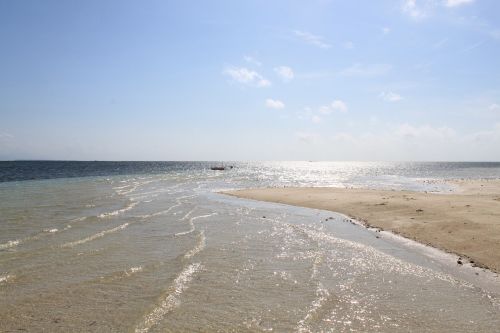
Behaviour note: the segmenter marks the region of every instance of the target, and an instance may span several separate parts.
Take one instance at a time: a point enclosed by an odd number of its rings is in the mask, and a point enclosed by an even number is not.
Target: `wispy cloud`
[[[491,104],[488,108],[489,110],[494,111],[500,111],[500,105],[495,103]]]
[[[274,67],[274,71],[280,76],[283,81],[287,82],[291,81],[294,77],[294,74],[293,69],[287,66],[280,66],[275,68]]]
[[[285,108],[285,104],[281,101],[276,99],[267,98],[265,102],[266,107],[272,109],[283,109]]]
[[[406,123],[398,126],[395,131],[396,136],[409,140],[414,139],[424,138],[429,139],[444,139],[453,137],[456,133],[454,129],[446,126],[438,127],[434,127],[429,125],[415,126]]]
[[[500,29],[497,29],[489,31],[489,35],[493,38],[499,40],[500,40]]]
[[[469,52],[479,47],[483,44],[485,43],[484,39],[483,41],[480,41],[473,44],[465,48],[458,52]]]
[[[474,2],[474,0],[445,0],[445,6],[448,7],[456,7],[467,4],[470,4]]]
[[[348,111],[348,107],[346,103],[344,101],[340,100],[334,100],[333,102],[328,105],[322,106],[319,108],[319,112],[323,114],[330,114],[333,112],[338,111],[344,113]]]
[[[388,64],[366,64],[368,65],[360,64],[355,64],[341,71],[340,74],[344,76],[372,77],[377,76],[383,75],[387,73],[391,70],[392,66]]]
[[[353,49],[354,47],[354,43],[352,41],[348,41],[344,43],[343,46],[346,49]]]
[[[402,8],[402,12],[417,20],[423,19],[431,15],[436,7],[455,8],[464,5],[473,3],[476,0],[403,0]]]
[[[299,141],[309,144],[317,143],[320,139],[320,135],[316,133],[308,132],[298,132],[295,134]]]
[[[392,30],[388,27],[384,27],[381,29],[383,34],[389,34],[391,31]]]
[[[311,118],[311,120],[312,122],[317,124],[318,122],[319,124],[322,120],[322,118],[321,117],[317,115],[313,115]]]
[[[433,46],[435,49],[439,49],[446,45],[449,41],[449,39],[448,38],[444,38],[442,39],[437,42],[433,44]]]
[[[402,7],[402,11],[408,15],[415,19],[420,19],[424,18],[429,15],[428,14],[426,10],[418,3],[417,4],[417,0],[404,0]]]
[[[4,132],[0,132],[0,140],[6,140],[14,138],[14,136],[8,133]]]
[[[245,55],[243,58],[245,62],[246,62],[253,65],[258,66],[260,67],[262,64],[260,61],[255,58],[251,56]]]
[[[229,76],[233,80],[239,83],[252,86],[263,87],[267,87],[271,85],[271,82],[263,77],[262,75],[257,72],[244,67],[227,67],[223,72],[224,75]]]
[[[381,92],[379,96],[379,97],[385,101],[390,102],[397,102],[402,100],[403,98],[403,97],[396,93],[390,91],[388,92]]]
[[[295,30],[294,33],[297,37],[309,44],[325,49],[331,48],[331,44],[325,41],[323,37],[321,36],[315,35],[311,33],[298,30]]]

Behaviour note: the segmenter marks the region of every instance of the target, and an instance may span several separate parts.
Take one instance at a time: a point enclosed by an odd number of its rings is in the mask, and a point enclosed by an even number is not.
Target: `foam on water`
[[[7,243],[0,244],[0,250],[6,249],[18,246],[22,241],[18,239],[16,240],[12,240],[5,242]]]
[[[170,312],[180,305],[180,297],[182,294],[188,287],[195,273],[201,271],[204,267],[199,263],[193,263],[184,269],[177,277],[169,289],[168,295],[162,300],[160,304],[144,317],[143,321],[136,327],[135,332],[138,333],[143,333],[147,332],[156,325]]]
[[[98,215],[99,218],[106,218],[114,216],[116,216],[132,209],[141,202],[139,201],[132,201],[123,208],[109,212]]]
[[[12,275],[7,274],[7,275],[0,276],[0,284],[2,284],[6,283],[14,278],[14,276]]]
[[[318,311],[328,299],[330,295],[329,291],[323,286],[321,282],[318,282],[316,290],[316,298],[312,302],[307,312],[305,317],[299,321],[296,328],[297,332],[303,333],[306,332],[313,332],[309,326],[308,328],[308,323],[315,315]]]
[[[188,259],[192,257],[203,250],[205,248],[206,244],[206,239],[204,231],[201,231],[199,235],[199,241],[197,245],[196,243],[196,246],[185,254],[184,258]]]
[[[124,229],[129,226],[129,223],[125,223],[116,227],[111,229],[105,230],[80,240],[75,241],[66,243],[60,246],[64,248],[68,247],[72,247],[86,243],[105,236],[105,235],[113,233]]]

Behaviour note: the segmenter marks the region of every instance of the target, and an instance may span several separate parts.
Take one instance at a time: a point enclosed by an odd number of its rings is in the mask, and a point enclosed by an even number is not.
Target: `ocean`
[[[433,251],[420,251],[412,244],[388,237],[376,238],[373,232],[349,221],[345,216],[331,212],[239,199],[217,193],[224,190],[254,187],[310,186],[365,187],[440,192],[453,190],[443,179],[468,178],[500,178],[500,163],[319,162],[112,162],[16,161],[0,163],[0,331],[99,332],[397,332],[405,331],[460,332],[497,332],[500,325],[500,286],[475,282]],[[211,166],[235,166],[224,171],[213,171]]]

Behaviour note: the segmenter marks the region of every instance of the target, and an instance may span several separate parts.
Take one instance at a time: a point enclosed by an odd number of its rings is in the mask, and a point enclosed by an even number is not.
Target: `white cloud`
[[[395,102],[400,101],[403,99],[400,95],[393,92],[383,92],[378,96],[381,98],[385,101],[390,102]]]
[[[348,111],[348,107],[347,107],[346,103],[340,100],[334,100],[336,101],[332,102],[331,107],[333,110],[337,110],[344,113]]]
[[[267,108],[276,109],[283,109],[285,108],[285,104],[281,101],[280,100],[276,100],[268,98],[267,100],[266,98],[265,104]]]
[[[454,137],[456,132],[451,128],[446,126],[440,127],[433,127],[429,125],[414,126],[407,124],[402,124],[396,128],[395,133],[397,136],[406,139],[444,139]]]
[[[489,110],[494,111],[500,111],[500,105],[495,103],[491,104],[488,108]]]
[[[248,69],[244,67],[227,67],[222,73],[230,77],[235,81],[243,84],[256,86],[259,87],[267,87],[271,85],[271,82],[263,77],[262,75],[255,71]]]
[[[500,39],[500,29],[495,29],[497,30],[491,30],[489,33],[490,36],[495,39]]]
[[[316,115],[314,115],[313,117],[312,115],[311,121],[314,123],[320,123],[322,121],[321,117],[320,117]]]
[[[402,11],[411,17],[416,20],[420,20],[426,18],[431,15],[436,7],[442,5],[437,1],[444,1],[442,0],[403,0]]]
[[[251,56],[244,56],[243,58],[246,62],[260,67],[262,64],[262,63],[253,57]]]
[[[354,47],[354,43],[352,41],[348,41],[344,43],[343,46],[346,49],[353,49]]]
[[[474,0],[445,0],[445,6],[448,7],[457,7],[462,5],[469,4],[474,2]]]
[[[348,111],[348,108],[346,103],[340,100],[335,100],[329,105],[321,106],[319,109],[319,113],[324,114],[330,114],[335,111],[338,111],[344,113]]]
[[[295,35],[304,41],[312,45],[316,46],[320,48],[327,49],[331,47],[330,43],[325,42],[323,37],[312,34],[311,33],[297,30],[295,30],[294,33]]]
[[[391,29],[388,27],[383,27],[382,30],[383,34],[387,34],[391,32]]]
[[[4,139],[6,140],[14,138],[12,137],[14,136],[10,134],[5,132],[0,132],[0,140]]]
[[[287,82],[291,81],[294,77],[294,74],[293,69],[287,66],[280,66],[275,68],[274,67],[274,71],[280,76],[283,81]]]
[[[421,18],[426,16],[426,15],[418,5],[416,0],[405,0],[402,7],[403,12],[404,12],[414,18]]]
[[[391,70],[392,66],[388,64],[370,64],[366,65],[362,64],[355,64],[341,71],[340,74],[344,76],[370,77],[378,76],[383,75],[387,73]]]
[[[402,8],[402,12],[417,20],[423,19],[431,15],[436,7],[442,7],[453,8],[458,7],[464,5],[473,3],[476,0],[403,0]]]
[[[310,144],[312,143],[316,143],[319,141],[320,137],[317,133],[305,132],[298,132],[295,134],[299,141]]]

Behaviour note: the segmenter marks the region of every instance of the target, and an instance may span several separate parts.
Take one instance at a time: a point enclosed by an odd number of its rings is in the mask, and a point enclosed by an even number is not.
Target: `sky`
[[[257,160],[500,161],[500,0],[294,0],[132,1],[72,0],[18,1],[0,0],[0,160],[25,159],[92,160]]]

